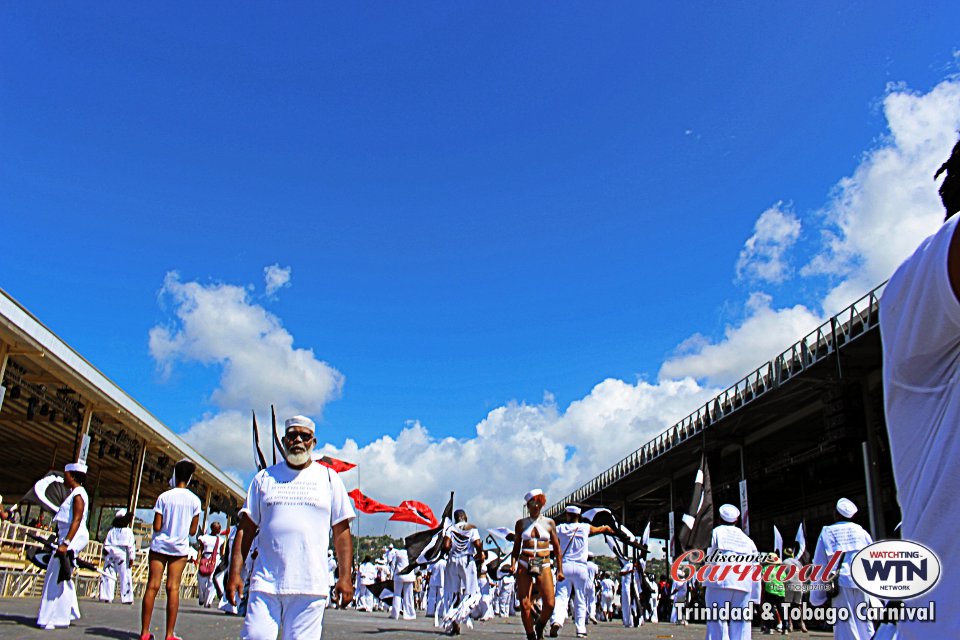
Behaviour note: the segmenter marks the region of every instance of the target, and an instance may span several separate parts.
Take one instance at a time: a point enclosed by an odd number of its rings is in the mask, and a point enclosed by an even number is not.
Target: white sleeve
[[[154,512],[163,515],[164,498],[164,494],[161,494],[158,498],[155,504]]]
[[[331,496],[331,526],[335,525],[346,520],[350,520],[355,518],[356,514],[352,506],[350,498],[340,477],[335,471],[329,471],[330,476]]]
[[[260,488],[261,472],[254,477],[248,489],[246,501],[240,511],[242,513],[246,513],[253,523],[259,527],[261,520],[261,492]]]
[[[193,511],[191,517],[197,516],[201,514],[202,509],[202,505],[200,499],[194,495],[195,500],[193,502]]]

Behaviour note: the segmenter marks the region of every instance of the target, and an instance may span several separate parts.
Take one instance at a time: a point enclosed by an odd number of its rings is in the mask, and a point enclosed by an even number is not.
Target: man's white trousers
[[[247,610],[240,636],[241,640],[317,640],[321,639],[323,617],[328,598],[312,595],[275,595],[257,591],[251,591]]]
[[[725,621],[707,621],[705,640],[751,640],[751,633],[752,625],[750,621]],[[743,609],[750,606],[751,592],[708,586],[705,591],[705,605],[708,610],[715,604],[721,609],[729,603],[730,609]]]
[[[575,562],[565,562],[563,566],[564,580],[556,585],[555,596],[556,604],[550,621],[551,625],[556,624],[562,627],[567,617],[568,604],[572,596],[574,611],[574,624],[578,633],[586,633],[586,620],[587,614],[586,591],[588,579],[588,570],[586,564]]]
[[[107,602],[113,602],[118,578],[120,587],[120,599],[122,603],[127,604],[133,603],[133,589],[131,573],[123,555],[108,553],[106,557],[100,583],[99,600]]]
[[[456,608],[457,603],[465,602],[471,596],[479,592],[479,586],[475,563],[471,557],[462,557],[458,558],[449,558],[445,569],[443,609],[446,617]],[[456,613],[454,621],[460,623],[464,622],[469,616],[471,608],[461,607],[461,610]]]
[[[621,578],[621,610],[623,625],[628,628],[633,627],[633,615],[631,593],[632,580],[628,575]]]
[[[856,615],[856,607],[862,603],[868,603],[868,606],[878,606],[878,600],[872,598],[856,587],[845,587],[841,586],[839,594],[829,604],[837,608],[846,608],[850,614],[848,620],[844,621],[838,620],[834,627],[834,639],[839,640],[872,640],[875,631],[873,623],[860,620]]]
[[[414,602],[413,582],[403,582],[400,577],[395,576],[393,580],[393,587],[394,597],[392,601],[390,616],[391,619],[399,619],[402,615],[404,619],[411,620],[416,619],[416,614]]]

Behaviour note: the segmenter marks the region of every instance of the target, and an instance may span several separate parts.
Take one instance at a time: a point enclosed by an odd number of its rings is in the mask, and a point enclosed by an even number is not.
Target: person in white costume
[[[158,498],[154,508],[153,534],[149,555],[149,573],[141,610],[141,640],[152,640],[154,635],[150,633],[150,625],[156,598],[159,591],[164,572],[166,572],[166,632],[164,637],[168,640],[179,640],[175,634],[175,627],[179,609],[179,594],[182,575],[192,551],[189,538],[197,533],[201,508],[200,499],[187,488],[196,468],[192,461],[184,459],[176,463],[170,482],[171,489],[161,494]]]
[[[676,580],[672,582],[671,591],[673,602],[671,611],[670,622],[679,625],[687,625],[688,621],[681,615],[681,611],[687,602],[689,590],[689,581],[680,581]]]
[[[851,562],[857,551],[873,543],[873,539],[867,531],[851,520],[858,510],[855,504],[846,498],[841,498],[835,506],[839,519],[837,523],[823,527],[817,542],[812,563],[825,566],[835,552],[840,551],[844,554],[841,561],[839,571],[839,594],[831,602],[832,606],[847,609],[850,617],[845,621],[838,620],[834,627],[834,637],[839,640],[871,640],[874,633],[874,626],[872,622],[860,620],[855,613],[856,607],[862,603],[875,607],[880,605],[879,601],[858,588],[851,577]],[[827,593],[825,589],[811,591],[810,597],[812,606],[826,605]]]
[[[521,612],[521,617],[528,640],[537,640],[541,638],[555,607],[555,580],[561,583],[564,579],[564,571],[562,553],[555,522],[541,514],[547,498],[541,489],[533,489],[526,494],[524,498],[529,517],[518,520],[515,525],[511,572],[517,576],[516,588]],[[538,621],[533,619],[533,588],[535,584],[540,595],[541,609]],[[551,555],[556,561],[556,574],[551,569]]]
[[[760,605],[760,581],[738,580],[731,571],[727,578],[717,581],[705,581],[705,606],[722,608],[728,605],[732,609],[747,609],[751,602]],[[757,554],[756,544],[735,524],[741,515],[739,509],[729,504],[723,504],[719,510],[720,519],[726,524],[716,526],[713,530],[710,546],[707,551],[708,555],[716,551],[743,554]],[[749,620],[713,620],[707,622],[706,640],[751,640],[752,625]]]
[[[902,515],[901,538],[923,544],[938,554],[943,568],[939,583],[929,592],[906,602],[909,606],[926,608],[933,601],[937,605],[935,622],[902,621],[896,626],[901,640],[925,640],[929,638],[960,638],[960,607],[952,603],[960,602],[960,575],[952,569],[960,564],[960,548],[956,531],[960,518],[960,475],[956,472],[960,449],[957,426],[960,422],[960,386],[956,382],[960,360],[960,235],[957,231],[960,207],[960,142],[956,143],[948,160],[937,170],[935,177],[947,172],[939,193],[946,212],[946,221],[913,252],[897,269],[885,287],[880,302],[880,331],[883,348],[883,391],[886,423],[898,500]]]
[[[429,575],[426,610],[427,616],[435,616],[435,624],[443,615],[442,606],[444,575],[446,564],[446,560],[442,558],[430,566]]]
[[[103,545],[104,555],[104,564],[100,582],[99,599],[104,602],[112,603],[115,596],[116,587],[119,581],[121,604],[132,604],[134,600],[133,594],[132,569],[136,553],[134,536],[130,524],[132,519],[124,508],[117,511],[110,530],[107,534]]]
[[[633,589],[635,582],[635,573],[633,563],[628,560],[622,560],[620,574],[621,582],[620,586],[621,608],[621,616],[624,627],[629,628],[634,626],[633,603],[634,594]],[[637,585],[637,595],[639,595],[639,585]]]
[[[357,602],[356,607],[358,611],[372,612],[376,605],[376,598],[368,587],[376,583],[378,571],[370,556],[365,556],[357,569],[356,584]]]
[[[600,582],[600,601],[601,617],[603,621],[609,621],[613,618],[614,609],[613,605],[614,601],[616,585],[612,578],[608,575],[605,572]]]
[[[86,546],[89,540],[87,525],[89,498],[83,486],[86,479],[87,467],[85,463],[77,462],[65,465],[64,483],[70,492],[61,505],[53,520],[57,534],[57,544],[56,553],[52,554],[46,571],[37,622],[38,626],[48,630],[60,627],[68,627],[73,620],[80,618],[80,614],[75,585],[72,575],[61,581],[61,568],[64,563],[73,564],[74,560]]]
[[[454,512],[454,523],[445,532],[441,548],[447,553],[447,561],[444,579],[444,597],[443,601],[444,615],[450,635],[459,635],[462,624],[468,621],[471,611],[481,599],[478,580],[478,564],[482,563],[483,554],[482,545],[477,528],[468,522],[466,511],[459,509]]]
[[[200,607],[212,608],[216,594],[213,573],[206,575],[201,574],[202,563],[214,562],[214,572],[223,551],[223,542],[220,535],[221,527],[220,522],[213,522],[210,527],[210,534],[197,536],[198,550],[198,570],[197,574],[198,586],[198,599]]]
[[[245,503],[240,512],[240,533],[231,552],[231,568],[226,590],[229,601],[235,604],[244,589],[241,573],[254,534],[259,539],[258,550],[250,580],[247,611],[240,634],[241,640],[318,640],[322,637],[323,616],[332,587],[327,556],[331,534],[339,568],[339,576],[336,588],[341,609],[353,599],[352,568],[352,541],[348,525],[356,516],[342,481],[336,472],[313,461],[311,454],[315,444],[315,423],[304,415],[286,419],[283,439],[284,461],[260,471],[251,482]]]
[[[500,617],[511,617],[513,614],[515,595],[515,577],[509,573],[509,564],[506,563],[500,567],[499,575],[502,576],[498,582],[498,586],[496,598],[496,605],[497,609],[496,614]]]
[[[392,602],[390,619],[398,619],[402,616],[404,620],[416,620],[416,612],[414,598],[414,584],[416,577],[415,572],[402,573],[409,563],[406,549],[391,549],[388,555],[387,561],[392,572],[394,585],[393,589],[394,595]]]
[[[588,585],[593,583],[587,566],[589,551],[589,537],[597,534],[615,535],[614,530],[608,526],[596,527],[580,521],[581,509],[573,504],[565,508],[567,522],[556,526],[563,561],[564,579],[557,583],[555,591],[555,605],[551,619],[549,637],[558,637],[567,616],[568,605],[572,596],[574,611],[574,621],[577,637],[587,637],[586,625],[588,610],[587,593]]]

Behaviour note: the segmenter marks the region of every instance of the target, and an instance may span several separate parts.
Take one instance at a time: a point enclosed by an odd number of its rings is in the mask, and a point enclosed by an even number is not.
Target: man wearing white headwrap
[[[742,581],[731,571],[726,579],[715,581],[705,581],[705,606],[709,609],[715,605],[721,609],[728,605],[732,609],[747,610],[751,602],[760,605],[760,581]],[[739,554],[757,554],[757,546],[736,524],[741,512],[734,505],[724,504],[719,509],[720,518],[725,524],[714,527],[710,546],[707,551],[708,555],[718,551]],[[715,620],[707,622],[706,640],[750,640],[752,628],[750,620]],[[721,566],[725,563],[716,563]]]
[[[50,629],[69,626],[72,620],[81,618],[76,591],[72,575],[68,579],[61,581],[61,565],[65,562],[72,563],[86,546],[89,540],[87,525],[87,519],[89,508],[89,498],[83,486],[86,480],[87,464],[80,462],[65,465],[64,483],[70,492],[61,505],[52,522],[57,528],[58,545],[47,566],[37,623],[41,628]]]
[[[349,526],[355,514],[343,482],[335,471],[313,462],[311,455],[316,441],[314,421],[304,416],[295,416],[286,421],[283,439],[284,460],[259,472],[251,482],[245,503],[240,512],[240,531],[231,551],[231,568],[226,590],[229,601],[236,605],[243,590],[242,569],[254,535],[260,544],[250,580],[247,610],[240,636],[242,640],[318,640],[322,637],[323,617],[333,584],[326,553],[332,540],[339,568],[335,591],[341,608],[352,600],[354,588],[351,581],[353,549]]]
[[[567,521],[556,526],[561,549],[565,579],[557,583],[555,593],[555,607],[550,622],[549,637],[557,637],[567,617],[568,605],[572,595],[574,612],[574,623],[578,638],[587,636],[586,624],[588,608],[587,597],[588,582],[592,582],[587,566],[589,551],[589,537],[597,534],[616,535],[610,526],[595,527],[590,524],[580,522],[581,508],[571,504],[565,510]]]
[[[105,557],[103,570],[100,583],[99,599],[104,602],[113,603],[116,585],[119,577],[120,593],[120,601],[124,604],[133,604],[132,568],[135,557],[135,542],[133,532],[129,527],[131,520],[125,508],[117,511],[110,530],[105,539],[103,547]]]
[[[836,506],[839,521],[834,524],[822,528],[813,557],[813,563],[825,566],[835,552],[840,551],[844,554],[840,564],[838,582],[840,587],[838,596],[832,600],[832,606],[848,609],[849,617],[846,621],[838,620],[834,627],[834,637],[840,640],[870,640],[874,633],[874,626],[872,622],[860,620],[855,614],[856,608],[860,603],[865,603],[869,606],[879,606],[879,601],[858,588],[851,577],[851,562],[855,553],[873,542],[871,535],[858,524],[851,520],[858,510],[855,504],[847,498],[841,498]],[[811,590],[811,604],[817,607],[827,602],[826,590]]]

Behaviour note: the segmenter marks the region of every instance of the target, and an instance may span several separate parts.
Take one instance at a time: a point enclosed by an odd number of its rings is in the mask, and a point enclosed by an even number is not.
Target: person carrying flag
[[[444,619],[449,620],[448,631],[450,635],[460,635],[461,625],[467,621],[473,608],[480,600],[478,573],[484,557],[481,540],[476,526],[469,523],[466,512],[460,508],[453,513],[454,524],[445,531],[441,548],[448,555],[444,578],[444,597],[443,601]]]

